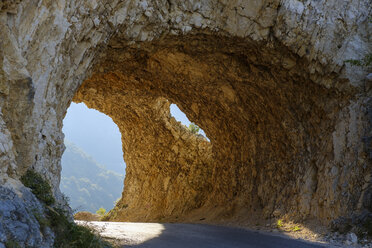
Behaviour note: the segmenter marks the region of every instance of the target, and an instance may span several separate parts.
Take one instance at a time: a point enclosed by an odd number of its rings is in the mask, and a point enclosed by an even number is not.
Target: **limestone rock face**
[[[52,184],[57,202],[63,202],[59,186],[63,146],[62,120],[71,101],[82,102],[112,117],[122,133],[124,156],[127,166],[127,175],[122,198],[110,215],[111,220],[154,221],[162,220],[195,221],[205,217],[208,222],[219,221],[248,222],[256,218],[285,216],[298,220],[312,218],[327,224],[336,218],[371,209],[372,175],[371,156],[372,118],[371,81],[366,79],[368,68],[345,64],[345,59],[362,59],[371,52],[371,25],[368,20],[371,11],[369,0],[289,1],[270,0],[260,1],[225,1],[221,0],[185,1],[119,0],[93,1],[70,0],[44,1],[39,0],[13,1],[0,2],[0,183],[12,192],[21,192],[19,178],[30,168],[42,174]],[[169,116],[169,103],[175,103],[207,133],[210,142],[189,132]],[[0,223],[0,244],[16,237],[16,229],[4,228],[11,223],[1,218]],[[38,247],[53,240],[51,235],[36,239],[32,245]],[[25,206],[37,199],[23,198]],[[25,220],[19,220],[28,227],[33,225]],[[25,241],[16,239],[23,245],[29,245]]]
[[[0,244],[7,243],[7,241],[14,241],[27,247],[43,247],[47,248],[52,246],[54,237],[52,230],[48,227],[41,227],[38,218],[45,218],[43,211],[43,207],[37,199],[28,188],[22,187],[21,185],[16,189],[14,188],[15,184],[9,187],[8,182],[0,187],[0,214],[1,218],[0,227]]]

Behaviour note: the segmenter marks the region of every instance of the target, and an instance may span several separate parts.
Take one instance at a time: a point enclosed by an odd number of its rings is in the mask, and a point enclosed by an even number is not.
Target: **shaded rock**
[[[352,244],[356,244],[358,242],[358,238],[355,233],[349,233],[348,236],[349,241],[350,240]]]
[[[54,237],[49,227],[45,227],[42,233],[40,230],[40,225],[36,218],[36,214],[43,215],[42,210],[43,208],[33,194],[26,188],[21,188],[19,192],[23,197],[19,197],[11,188],[0,186],[0,242],[5,243],[10,240],[31,247],[51,247],[53,243]]]
[[[366,78],[368,81],[372,81],[372,73],[369,73],[366,77]]]
[[[372,237],[372,213],[371,213],[367,210],[366,210],[361,213],[356,213],[351,216],[352,217],[347,218],[343,217],[332,221],[331,226],[335,232],[336,231],[337,231],[343,234],[345,234],[351,231],[352,232],[347,235],[348,240],[350,241],[355,240],[355,237],[357,237],[355,233],[356,233],[361,237]]]

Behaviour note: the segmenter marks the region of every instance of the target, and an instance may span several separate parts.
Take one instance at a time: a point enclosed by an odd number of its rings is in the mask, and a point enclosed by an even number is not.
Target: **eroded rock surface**
[[[107,49],[101,63],[96,65],[92,75],[80,88],[74,99],[111,116],[122,132],[123,148],[127,165],[127,176],[122,200],[112,214],[112,219],[137,221],[182,220],[198,220],[203,217],[210,220],[251,218],[256,215],[268,217],[274,215],[281,216],[286,214],[299,219],[310,217],[318,218],[325,223],[349,211],[352,205],[346,204],[357,188],[362,191],[361,175],[369,174],[368,160],[363,150],[358,151],[360,174],[348,173],[344,150],[338,146],[346,129],[354,128],[353,140],[359,131],[353,123],[344,124],[343,130],[333,130],[341,117],[350,114],[347,105],[355,99],[355,90],[340,83],[342,90],[333,87],[329,89],[312,81],[307,71],[308,63],[278,44],[268,47],[239,38],[221,38],[211,34],[198,33],[177,38],[172,36],[164,37],[161,41],[145,42],[138,46],[120,46],[114,37],[115,47]],[[203,128],[212,142],[182,135],[186,130],[179,128],[169,116],[169,102],[177,103],[186,114]],[[282,63],[290,60],[294,61],[293,67],[284,69]],[[359,112],[354,118],[361,119],[363,114]]]
[[[10,241],[16,242],[27,247],[50,247],[53,243],[54,235],[52,231],[49,227],[42,227],[39,222],[40,218],[45,218],[43,211],[45,210],[42,205],[27,187],[26,188],[20,184],[16,190],[14,187],[9,187],[9,182],[0,187],[0,214],[1,218],[0,227],[0,244],[9,244]]]
[[[204,218],[208,221],[256,222],[256,217],[286,217],[297,220],[314,219],[326,224],[342,216],[349,216],[363,210],[371,211],[371,156],[372,118],[371,81],[366,79],[369,67],[354,67],[344,63],[345,59],[361,59],[371,52],[371,25],[367,19],[371,12],[370,0],[288,1],[267,0],[263,1],[148,1],[144,0],[118,1],[44,1],[3,1],[0,6],[0,184],[17,193],[17,181],[30,167],[42,174],[52,184],[57,201],[63,202],[59,189],[61,155],[63,150],[62,120],[71,101],[82,102],[112,117],[122,133],[124,157],[128,167],[123,197],[110,215],[111,220],[153,220],[194,221]],[[169,103],[175,103],[206,132],[211,142],[191,134],[169,116]],[[0,235],[1,243],[13,238],[16,231]],[[37,247],[47,242],[47,235],[33,244]]]

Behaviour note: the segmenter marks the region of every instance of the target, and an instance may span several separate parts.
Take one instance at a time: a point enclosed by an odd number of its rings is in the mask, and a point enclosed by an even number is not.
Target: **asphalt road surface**
[[[147,223],[104,222],[89,222],[88,225],[93,226],[104,238],[116,240],[116,243],[123,247],[138,248],[308,248],[325,247],[318,244],[313,244],[283,237],[260,233],[253,231],[248,231],[243,229],[217,226],[193,224],[169,224]],[[85,222],[77,221],[80,224]]]

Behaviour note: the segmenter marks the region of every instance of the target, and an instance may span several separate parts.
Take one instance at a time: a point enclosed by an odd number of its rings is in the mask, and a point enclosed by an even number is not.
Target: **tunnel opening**
[[[112,209],[121,196],[126,166],[123,160],[123,155],[121,143],[121,135],[115,123],[107,116],[95,110],[89,109],[83,104],[79,104],[71,103],[64,120],[63,131],[65,135],[64,143],[66,148],[61,161],[62,166],[60,187],[61,191],[69,200],[70,206],[74,212],[87,211],[95,214],[100,208],[108,211]]]
[[[193,133],[197,135],[201,135],[202,136],[209,141],[209,139],[205,133],[203,129],[202,129],[194,123],[189,120],[186,114],[182,112],[176,104],[171,104],[170,107],[171,116],[173,117],[186,128],[190,130]]]

